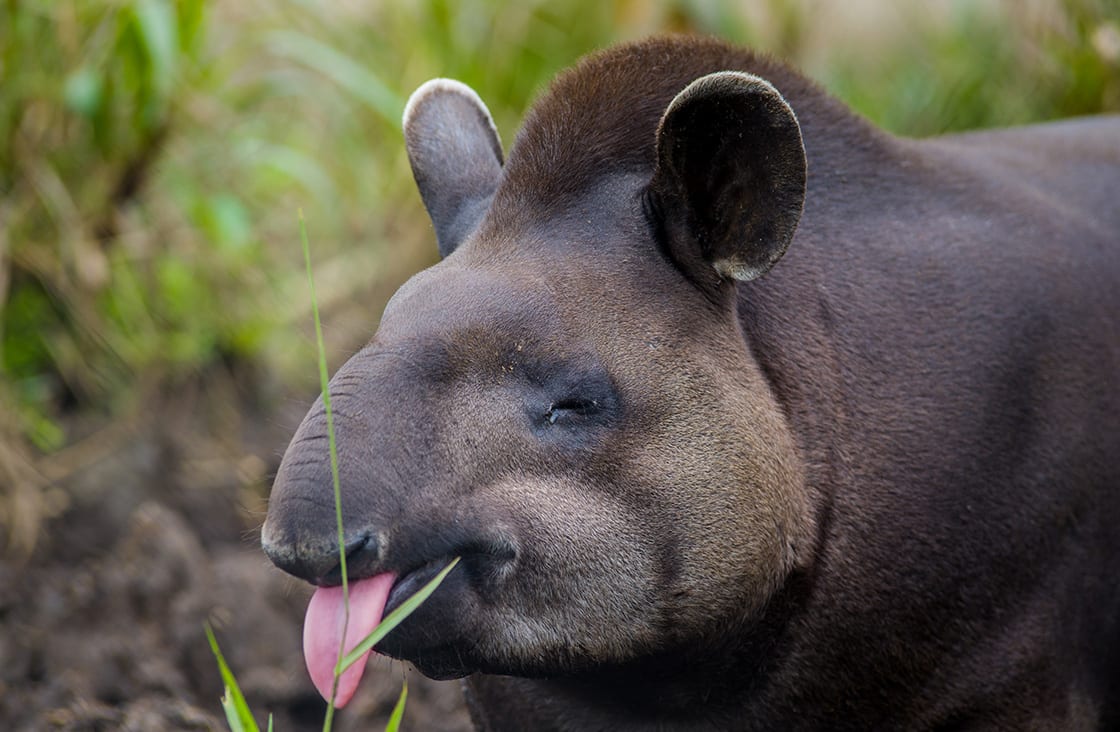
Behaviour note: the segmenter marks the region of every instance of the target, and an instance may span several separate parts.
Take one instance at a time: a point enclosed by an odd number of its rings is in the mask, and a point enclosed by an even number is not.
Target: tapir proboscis
[[[594,54],[560,76],[533,107],[505,158],[491,117],[476,93],[458,82],[435,79],[414,93],[403,115],[407,153],[443,259],[406,282],[387,305],[375,336],[332,379],[353,636],[361,635],[456,556],[462,560],[428,601],[376,647],[436,678],[463,677],[472,720],[482,730],[1083,730],[1120,728],[1120,117],[1100,117],[913,141],[882,132],[781,63],[713,40],[683,37],[645,40]],[[303,635],[311,677],[327,689],[340,642],[339,551],[322,400],[299,426],[277,474],[261,541],[275,565],[318,586]],[[361,668],[342,677],[338,700],[346,702]]]

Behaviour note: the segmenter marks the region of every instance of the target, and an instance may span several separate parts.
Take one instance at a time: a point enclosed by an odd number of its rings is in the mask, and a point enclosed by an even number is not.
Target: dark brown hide
[[[332,380],[352,577],[393,570],[412,588],[454,554],[465,560],[427,604],[379,647],[438,677],[464,676],[478,727],[491,730],[1112,729],[1120,722],[1120,118],[1099,118],[915,141],[879,132],[795,72],[777,62],[709,40],[671,37],[622,46],[594,55],[561,76],[530,112],[505,162],[484,109],[463,89],[446,83],[416,99],[406,120],[410,155],[446,259],[406,283],[387,308],[377,335]],[[315,406],[293,440],[277,478],[263,535],[276,564],[315,583],[338,583],[334,520],[322,408]]]

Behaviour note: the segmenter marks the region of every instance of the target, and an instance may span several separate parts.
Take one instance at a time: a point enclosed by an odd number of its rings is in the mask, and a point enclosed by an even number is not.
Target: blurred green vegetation
[[[690,0],[532,0],[502,4],[473,0],[314,3],[310,0],[0,0],[0,415],[0,483],[15,491],[35,483],[32,472],[12,466],[24,443],[47,455],[71,442],[70,415],[92,415],[95,423],[154,408],[181,384],[240,369],[264,396],[314,385],[314,356],[298,242],[297,208],[309,218],[326,315],[359,302],[361,323],[352,334],[340,325],[330,346],[335,361],[372,330],[378,304],[396,279],[435,257],[426,217],[412,186],[399,129],[400,114],[409,91],[432,76],[453,76],[476,88],[489,105],[507,144],[526,106],[552,75],[595,47],[660,31],[700,31],[752,45],[790,59],[874,121],[896,132],[917,135],[1120,109],[1120,0],[1019,0],[923,3]],[[0,525],[18,523],[18,511],[0,499]]]

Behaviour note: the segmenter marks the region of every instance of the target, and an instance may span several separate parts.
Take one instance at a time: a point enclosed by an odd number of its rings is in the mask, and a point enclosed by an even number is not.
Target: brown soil
[[[213,417],[194,414],[195,396],[188,396],[146,423],[114,431],[112,438],[55,481],[69,505],[47,525],[31,558],[0,560],[0,730],[227,730],[219,701],[223,689],[202,628],[209,620],[261,726],[273,713],[277,732],[321,729],[325,706],[309,682],[300,653],[301,623],[310,588],[273,569],[258,549],[258,532],[269,478],[304,406],[292,405],[293,416],[238,420],[232,439],[216,438],[205,422]],[[410,687],[403,729],[453,732],[471,729],[458,682],[433,683],[399,664],[379,657],[372,661],[356,698],[334,718],[336,731],[382,729],[405,677]]]

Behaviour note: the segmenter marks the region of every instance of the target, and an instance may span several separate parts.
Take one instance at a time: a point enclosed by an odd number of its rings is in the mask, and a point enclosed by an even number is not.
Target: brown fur
[[[413,586],[453,553],[465,561],[423,608],[380,646],[437,677],[466,675],[474,717],[481,729],[1104,729],[1120,725],[1120,208],[1120,119],[1104,118],[919,141],[897,139],[876,130],[795,72],[774,61],[713,41],[670,37],[610,49],[563,73],[529,114],[499,177],[453,197],[438,185],[446,171],[488,169],[488,116],[433,97],[405,135],[447,259],[406,283],[387,308],[377,335],[333,380],[352,577],[396,570]],[[716,270],[707,232],[656,184],[658,125],[674,97],[700,76],[742,70],[771,81],[796,113],[809,172],[800,222],[785,257],[763,278],[738,284]],[[312,582],[338,582],[322,408],[315,407],[292,441],[275,485],[263,541],[274,562]],[[795,143],[764,131],[785,124],[778,111],[751,126],[730,171],[778,151],[795,181]],[[457,115],[465,149],[419,136],[432,114]]]

